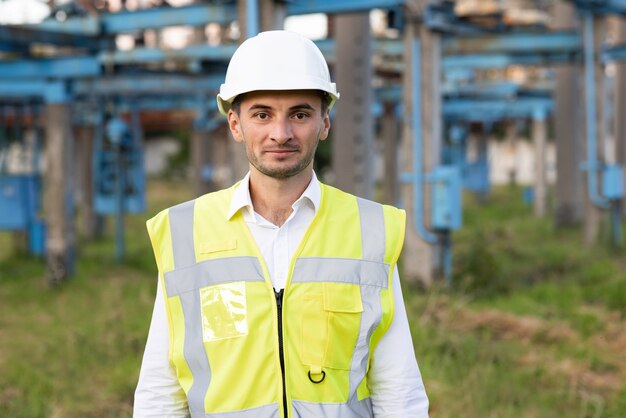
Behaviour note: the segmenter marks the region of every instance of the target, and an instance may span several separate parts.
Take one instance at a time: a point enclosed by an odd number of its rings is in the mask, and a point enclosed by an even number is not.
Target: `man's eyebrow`
[[[272,109],[271,106],[260,104],[254,104],[248,109],[249,111],[256,110],[270,110]]]
[[[289,109],[290,111],[299,110],[312,110],[310,111],[316,110],[311,105],[305,102],[305,103],[296,104],[296,105],[290,107]],[[272,107],[268,105],[260,104],[253,104],[248,110],[248,111],[259,110],[272,110]]]
[[[290,106],[290,110],[315,110],[310,104],[306,103],[303,103],[295,105],[291,107]]]

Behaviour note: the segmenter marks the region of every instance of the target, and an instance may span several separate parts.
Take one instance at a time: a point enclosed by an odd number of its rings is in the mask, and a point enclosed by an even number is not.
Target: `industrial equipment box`
[[[621,199],[624,195],[624,171],[622,166],[618,164],[611,164],[604,167],[602,174],[602,193],[604,197],[610,200],[614,200]]]
[[[449,166],[445,165],[437,167],[427,176],[427,180],[431,183],[431,196],[432,200],[431,209],[431,220],[432,228],[438,230],[454,230],[459,229],[462,225],[462,186],[461,169],[457,166]]]

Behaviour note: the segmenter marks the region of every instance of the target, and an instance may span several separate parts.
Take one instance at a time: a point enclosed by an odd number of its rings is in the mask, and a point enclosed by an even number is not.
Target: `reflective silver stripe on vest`
[[[352,357],[349,375],[350,395],[348,402],[351,405],[359,403],[357,395],[357,389],[365,377],[367,372],[370,349],[370,342],[373,331],[379,326],[382,316],[381,289],[376,287],[367,287],[361,286],[360,288],[363,307],[358,338]]]
[[[291,282],[293,283],[316,282],[333,282],[354,284],[387,288],[390,266],[384,263],[355,259],[332,258],[316,257],[301,257],[296,260],[293,276]]]
[[[169,216],[170,230],[172,242],[173,259],[175,269],[186,267],[194,264],[196,262],[193,237],[193,226],[195,201],[192,200],[173,207],[169,209]]]
[[[383,209],[382,205],[362,198],[357,198],[360,218],[361,233],[362,241],[362,259],[383,262],[386,249],[386,234]]]
[[[340,416],[349,416],[349,411],[354,411],[358,417],[373,417],[373,413],[369,399],[364,402],[358,400],[357,389],[365,377],[368,365],[371,335],[378,326],[382,318],[381,288],[388,288],[389,264],[382,264],[388,267],[384,273],[376,274],[376,278],[385,282],[385,286],[375,287],[360,287],[363,310],[361,317],[359,334],[351,362],[349,378],[350,389],[348,403],[348,411],[341,411]],[[386,250],[386,234],[384,214],[382,205],[362,198],[357,198],[360,220],[362,243],[362,256],[364,260],[384,263]],[[368,276],[374,272],[367,272]]]
[[[292,404],[294,413],[294,418],[318,418],[322,417],[327,418],[373,418],[373,413],[370,399],[368,398],[358,401],[347,404],[316,403],[294,400]]]
[[[200,292],[188,292],[180,295],[180,297],[184,318],[185,329],[183,355],[193,376],[193,383],[187,394],[189,409],[193,417],[205,415],[204,400],[211,380],[211,370],[204,347],[202,330]],[[169,211],[170,228],[175,270],[195,265],[195,253],[193,232],[195,200],[173,207]],[[169,291],[166,280],[166,291],[170,297]]]
[[[217,413],[203,414],[202,417],[207,418],[278,418],[280,415],[279,411],[278,404],[272,404],[244,410],[229,412]]]
[[[181,269],[177,269],[164,274],[166,290],[168,296],[175,296],[204,287],[220,284],[238,281],[264,281],[262,268],[257,257],[242,256],[209,260],[206,260]]]

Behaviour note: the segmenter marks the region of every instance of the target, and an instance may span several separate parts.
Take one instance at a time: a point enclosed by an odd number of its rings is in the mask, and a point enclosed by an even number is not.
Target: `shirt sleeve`
[[[374,352],[372,364],[368,377],[368,381],[375,418],[428,418],[428,400],[416,359],[401,289],[399,275],[396,268],[393,278],[394,300],[394,316],[390,327],[379,343]]]
[[[133,418],[178,418],[189,417],[186,395],[178,382],[173,365],[169,362],[169,332],[166,318],[164,297],[160,286],[158,284],[152,318],[140,373],[137,387],[135,393]]]

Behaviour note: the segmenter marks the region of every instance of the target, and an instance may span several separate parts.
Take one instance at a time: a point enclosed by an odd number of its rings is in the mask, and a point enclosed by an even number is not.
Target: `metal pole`
[[[259,13],[258,0],[246,0],[246,37],[249,38],[254,36],[259,33]]]
[[[119,262],[123,262],[125,250],[124,227],[124,168],[122,146],[119,142],[115,144],[116,172],[116,201],[117,205],[116,216],[116,260]]]
[[[72,165],[73,147],[73,136],[70,128],[71,122],[71,111],[69,105],[66,101],[50,102],[46,104],[46,170],[45,177],[46,185],[45,190],[46,234],[47,276],[50,284],[57,284],[74,274],[74,257],[75,235],[73,219],[73,169]]]
[[[369,199],[373,198],[374,186],[373,164],[374,134],[373,118],[369,116],[373,99],[373,93],[371,85],[372,74],[371,51],[371,41],[369,17],[368,13],[354,13],[334,17],[334,27],[338,60],[334,65],[336,85],[341,86],[342,100],[336,109],[333,124],[331,147],[332,151],[332,167],[335,178],[334,185],[345,191]]]
[[[592,203],[600,208],[604,209],[608,208],[608,202],[600,196],[598,191],[597,176],[600,169],[600,163],[597,156],[597,131],[596,122],[597,112],[596,106],[595,63],[594,15],[589,12],[584,14],[584,50],[585,72],[586,112],[587,152],[587,156],[586,167],[588,179],[588,189],[589,197]]]
[[[546,113],[544,109],[536,109],[533,113],[533,124],[532,133],[535,152],[535,172],[534,195],[534,212],[535,216],[541,218],[545,216],[546,212],[546,194],[547,194],[545,166],[546,152]]]
[[[412,92],[412,97],[413,105],[411,114],[411,118],[413,122],[413,168],[412,179],[414,191],[414,227],[419,236],[425,241],[431,244],[437,243],[438,237],[427,229],[424,223],[424,199],[423,195],[424,191],[423,156],[422,117],[421,66],[421,50],[420,41],[415,38],[412,41],[412,77],[414,81]]]

